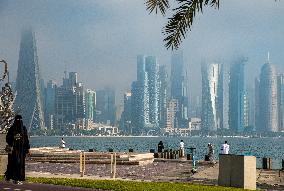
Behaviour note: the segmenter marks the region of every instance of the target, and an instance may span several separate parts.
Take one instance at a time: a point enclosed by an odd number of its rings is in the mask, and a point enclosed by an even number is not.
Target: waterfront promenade
[[[195,175],[191,173],[191,161],[179,160],[174,161],[169,159],[168,160],[158,161],[152,163],[145,166],[131,165],[118,165],[116,171],[116,180],[146,181],[163,182],[173,182],[192,183],[206,185],[217,185],[218,181],[218,171],[219,167],[218,163],[214,164],[211,164],[207,162],[200,162],[198,165],[198,171]],[[98,180],[111,180],[110,175],[110,165],[102,164],[86,164],[86,172],[84,177],[80,177],[79,168],[79,164],[40,163],[27,163],[27,176],[32,177],[44,177],[51,178],[49,177],[62,178],[78,178]],[[277,170],[269,170],[257,169],[257,189],[284,190],[284,172]]]
[[[105,152],[85,152],[88,157],[96,157],[94,158],[89,158],[85,167],[84,176],[81,178],[80,167],[80,161],[79,157],[81,152],[76,150],[72,150],[55,148],[36,148],[31,149],[32,153],[31,157],[28,157],[26,163],[26,173],[27,177],[44,178],[66,178],[90,180],[112,180],[158,182],[168,182],[191,183],[204,185],[215,186],[218,184],[219,162],[213,163],[199,160],[197,164],[197,173],[193,174],[191,173],[192,167],[192,161],[185,159],[187,158],[171,159],[167,159],[155,158],[149,159],[149,155],[154,153],[117,153],[117,161],[120,161],[116,168],[115,180],[112,175],[113,170],[111,166],[110,157],[113,153]],[[256,173],[257,189],[280,190],[284,190],[284,172],[277,170],[269,170],[257,169]],[[42,185],[27,183],[20,190],[38,190],[36,189]],[[1,190],[4,188],[13,188],[17,189],[17,185],[1,182]],[[143,161],[143,157],[147,157],[147,162],[132,162],[138,159]],[[43,185],[43,189],[52,190],[52,186]],[[64,190],[64,187],[58,187],[58,190]],[[99,154],[102,158],[96,158]],[[44,154],[39,151],[44,151]]]

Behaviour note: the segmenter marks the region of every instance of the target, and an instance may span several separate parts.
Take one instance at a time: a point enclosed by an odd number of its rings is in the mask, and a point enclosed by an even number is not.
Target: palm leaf
[[[156,15],[157,14],[159,10],[163,16],[164,14],[165,16],[166,11],[169,7],[169,1],[167,0],[147,0],[146,3],[147,10],[151,13],[155,10]]]
[[[176,0],[180,6],[172,10],[176,13],[169,19],[169,20],[163,30],[163,34],[167,37],[164,38],[166,48],[177,49],[181,43],[182,41],[186,36],[187,31],[190,30],[193,23],[194,18],[197,12],[201,12],[202,14],[203,8],[204,6],[208,6],[208,5],[215,8],[219,8],[219,0]]]

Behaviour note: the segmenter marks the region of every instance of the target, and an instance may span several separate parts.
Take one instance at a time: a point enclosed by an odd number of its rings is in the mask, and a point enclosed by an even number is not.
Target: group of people
[[[226,140],[221,146],[220,153],[221,154],[229,154],[230,146]],[[209,143],[208,144],[208,155],[209,161],[214,161],[214,149],[213,144]],[[181,156],[184,157],[185,151],[185,145],[182,139],[179,144],[179,148],[181,152]],[[162,141],[161,140],[158,144],[158,152],[163,152],[164,146]]]

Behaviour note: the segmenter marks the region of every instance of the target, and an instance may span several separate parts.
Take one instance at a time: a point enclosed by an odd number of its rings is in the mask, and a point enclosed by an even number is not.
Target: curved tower
[[[211,63],[213,64],[206,64],[202,65],[202,129],[205,131],[215,131],[219,128],[220,128],[221,119],[221,115],[222,113],[219,106],[221,104],[219,100],[220,100],[221,93],[220,89],[221,72],[221,65],[216,63]]]
[[[269,61],[269,59],[268,58],[268,62],[262,66],[261,71],[260,79],[259,94],[259,121],[260,119],[259,127],[257,127],[258,130],[264,132],[276,132],[278,131],[277,118],[277,80],[275,68]]]
[[[22,32],[19,57],[18,64],[17,76],[16,85],[16,92],[15,109],[16,113],[18,113],[22,115],[24,123],[29,131],[32,130],[44,129],[44,123],[43,112],[41,103],[41,94],[39,78],[39,69],[35,36],[31,29],[29,29]]]

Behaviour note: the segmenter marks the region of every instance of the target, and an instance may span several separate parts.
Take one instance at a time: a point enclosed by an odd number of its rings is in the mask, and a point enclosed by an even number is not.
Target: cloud
[[[155,15],[150,15],[146,10],[144,0],[60,0],[29,0],[21,1],[13,0],[5,1],[1,0],[0,5],[0,57],[9,60],[12,79],[15,79],[18,57],[20,32],[23,25],[32,25],[36,33],[39,60],[42,76],[47,80],[51,78],[57,80],[60,85],[65,67],[70,71],[78,71],[80,80],[85,83],[87,87],[99,89],[105,86],[115,87],[119,93],[130,89],[131,82],[136,79],[136,55],[141,54],[156,55],[160,64],[170,65],[170,58],[171,52],[165,49],[161,30],[168,19]],[[284,70],[282,52],[284,51],[283,42],[284,27],[283,22],[284,3],[264,0],[258,0],[242,1],[234,0],[232,1],[222,1],[218,11],[211,8],[206,8],[203,14],[196,17],[192,31],[188,33],[187,37],[183,42],[181,48],[183,50],[190,77],[190,91],[196,94],[200,92],[201,83],[200,68],[200,63],[203,58],[209,61],[224,60],[229,63],[232,56],[242,54],[250,58],[247,67],[248,81],[259,73],[261,65],[265,62],[267,50],[271,52],[271,60],[278,68],[279,72]]]

